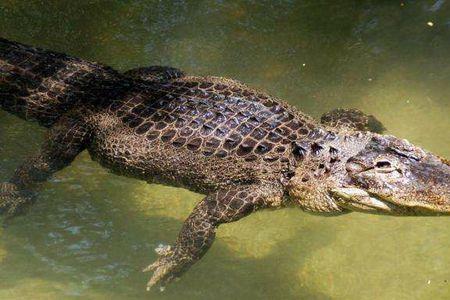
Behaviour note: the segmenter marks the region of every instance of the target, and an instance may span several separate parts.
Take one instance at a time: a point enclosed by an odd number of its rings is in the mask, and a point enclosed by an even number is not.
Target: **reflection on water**
[[[0,299],[57,299],[81,296],[93,299],[155,298],[160,299],[228,299],[232,298],[255,299],[448,299],[450,295],[450,247],[448,218],[398,218],[354,214],[333,218],[311,216],[295,209],[261,212],[236,223],[219,228],[217,241],[205,258],[163,293],[143,291],[147,277],[139,271],[156,257],[153,250],[159,242],[173,242],[182,223],[201,196],[184,190],[154,185],[112,175],[94,163],[83,153],[74,164],[43,185],[37,203],[27,216],[18,218],[0,232]],[[204,1],[132,1],[25,1],[5,0],[0,5],[0,36],[103,62],[121,70],[143,65],[164,64],[179,67],[191,74],[213,74],[236,78],[281,97],[316,117],[328,110],[338,107],[357,107],[377,116],[393,134],[407,138],[443,156],[450,157],[450,83],[450,5],[448,1]],[[45,132],[36,126],[0,112],[0,180],[4,181],[25,157],[37,150]]]

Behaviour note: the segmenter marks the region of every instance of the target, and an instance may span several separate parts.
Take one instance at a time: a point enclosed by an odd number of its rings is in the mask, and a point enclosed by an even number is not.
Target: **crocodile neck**
[[[347,211],[338,205],[328,192],[335,186],[346,186],[348,182],[346,167],[346,163],[350,157],[354,156],[363,150],[374,134],[370,132],[358,132],[346,130],[334,130],[326,127],[318,126],[304,140],[292,142],[305,154],[298,160],[293,170],[284,182],[285,189],[290,197],[290,202],[308,212],[327,215],[332,214],[340,214]]]

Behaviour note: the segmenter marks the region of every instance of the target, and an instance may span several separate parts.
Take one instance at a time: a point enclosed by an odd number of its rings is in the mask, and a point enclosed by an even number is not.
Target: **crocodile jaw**
[[[377,195],[371,194],[362,189],[354,187],[344,187],[340,188],[335,188],[330,190],[330,194],[337,205],[343,208],[359,212],[379,214],[414,216],[423,215],[433,215],[437,216],[442,215],[450,215],[450,206],[441,207],[437,210],[435,207],[426,205],[417,205],[411,206],[398,204],[392,199],[378,197]]]
[[[381,213],[392,214],[395,210],[392,204],[389,204],[383,201],[372,196],[367,192],[358,188],[351,187],[347,188],[336,188],[331,190],[330,193],[333,198],[338,206],[354,211],[364,212],[369,213]]]

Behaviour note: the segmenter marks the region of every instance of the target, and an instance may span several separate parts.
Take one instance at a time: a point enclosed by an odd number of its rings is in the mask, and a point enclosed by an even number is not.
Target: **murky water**
[[[221,226],[216,242],[208,254],[179,281],[168,287],[164,293],[143,291],[148,277],[139,271],[157,257],[153,250],[160,242],[173,242],[182,223],[201,196],[184,190],[153,185],[109,174],[83,153],[71,166],[60,172],[40,189],[38,201],[28,215],[15,219],[10,226],[0,230],[0,299],[59,299],[63,298],[118,299],[444,299],[450,298],[450,218],[400,218],[353,214],[331,218],[312,216],[295,209],[261,212],[235,223]],[[0,36],[64,52],[108,64],[121,70],[139,66],[160,64],[176,66],[191,74],[212,74],[235,78],[279,96],[316,117],[335,107],[356,107],[376,115],[393,134],[406,138],[440,155],[450,157],[450,1],[175,1],[24,1],[2,0],[0,4]],[[37,150],[45,132],[37,126],[0,112],[0,181],[5,181],[23,159]]]

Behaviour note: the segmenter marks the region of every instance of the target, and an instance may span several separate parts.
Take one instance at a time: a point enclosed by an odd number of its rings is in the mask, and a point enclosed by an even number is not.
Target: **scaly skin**
[[[27,120],[34,120],[49,128],[49,135],[40,152],[18,168],[9,182],[0,186],[0,208],[9,215],[22,211],[32,200],[28,193],[36,183],[43,181],[72,162],[81,151],[87,149],[94,160],[117,173],[148,181],[184,187],[207,195],[197,206],[185,222],[174,246],[159,249],[160,258],[145,270],[154,271],[148,285],[164,284],[179,276],[204,255],[213,242],[216,228],[221,224],[235,221],[259,209],[295,205],[311,213],[339,214],[355,211],[401,215],[433,215],[450,213],[449,187],[450,169],[446,161],[395,137],[376,134],[384,128],[375,118],[354,110],[337,110],[323,116],[321,125],[284,102],[232,80],[215,77],[187,76],[177,69],[166,67],[152,67],[135,69],[122,74],[102,65],[0,39],[0,107]]]

